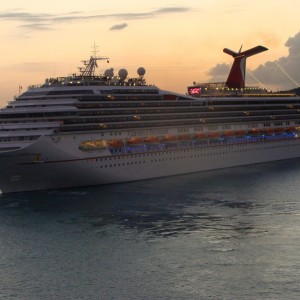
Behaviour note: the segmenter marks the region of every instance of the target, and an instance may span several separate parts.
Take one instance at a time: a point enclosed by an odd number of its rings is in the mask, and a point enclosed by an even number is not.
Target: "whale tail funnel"
[[[231,55],[234,59],[234,61],[228,77],[226,83],[226,87],[231,88],[237,88],[241,89],[245,87],[245,77],[246,63],[246,59],[251,56],[265,51],[268,50],[266,47],[261,46],[257,46],[255,47],[241,52],[242,46],[239,51],[240,52],[235,52],[229,49],[225,48],[223,50],[224,53]]]

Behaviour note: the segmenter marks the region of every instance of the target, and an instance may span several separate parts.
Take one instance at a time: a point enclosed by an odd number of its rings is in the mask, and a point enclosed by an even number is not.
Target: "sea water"
[[[128,183],[86,188],[1,195],[0,200],[0,299],[207,299],[300,299],[300,159],[284,161]]]

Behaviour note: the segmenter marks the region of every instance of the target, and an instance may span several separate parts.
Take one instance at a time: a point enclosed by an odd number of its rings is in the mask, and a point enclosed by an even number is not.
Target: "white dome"
[[[125,69],[120,69],[118,74],[121,79],[124,80],[125,80],[128,74],[127,70]]]
[[[113,77],[114,75],[114,70],[115,69],[111,68],[106,70],[105,69],[104,76],[109,77]]]
[[[140,66],[137,70],[138,75],[140,76],[144,76],[146,71],[145,68],[141,67]]]

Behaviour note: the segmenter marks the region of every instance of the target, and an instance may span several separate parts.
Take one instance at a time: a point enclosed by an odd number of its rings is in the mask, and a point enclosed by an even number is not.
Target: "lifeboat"
[[[268,128],[263,131],[266,133],[273,133],[274,132],[274,128]]]
[[[174,135],[166,135],[161,139],[165,142],[171,142],[178,141],[178,137]]]
[[[287,132],[291,132],[295,130],[295,127],[288,127],[288,129],[287,127],[285,131]]]
[[[114,140],[112,140],[108,141],[108,143],[109,147],[114,148],[120,148],[124,146],[124,144],[122,140],[116,139]]]
[[[268,130],[264,129],[262,130],[260,130],[256,133],[260,134],[264,134],[262,135],[267,134],[269,133]]]
[[[225,136],[234,136],[235,135],[234,131],[226,131],[222,134]]]
[[[256,134],[260,133],[259,129],[257,128],[252,128],[251,133]]]
[[[105,148],[107,147],[107,141],[105,140],[92,140],[88,141],[85,141],[81,143],[80,142],[79,149],[84,150],[93,150]]]
[[[235,135],[239,136],[243,136],[247,134],[249,132],[245,130],[239,130],[235,132]]]
[[[284,129],[282,128],[276,128],[273,130],[277,133],[280,133],[284,131]]]
[[[182,140],[180,141],[185,140],[191,140],[192,136],[191,138],[191,135],[186,134],[184,135],[180,135],[178,136],[178,140]]]
[[[220,133],[218,132],[212,132],[208,133],[207,137],[208,135],[208,138],[215,138],[219,137]]]
[[[146,137],[144,140],[145,143],[159,143],[160,141],[158,137],[154,136],[148,136],[150,137]]]
[[[200,139],[207,138],[208,135],[205,133],[198,133],[194,135],[195,140],[196,139]]]
[[[127,140],[127,142],[128,145],[133,145],[142,144],[144,143],[144,139],[142,138],[134,137]]]

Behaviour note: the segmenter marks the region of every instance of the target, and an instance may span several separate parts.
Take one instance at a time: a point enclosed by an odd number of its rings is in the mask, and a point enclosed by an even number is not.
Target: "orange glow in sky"
[[[0,1],[0,27],[1,45],[0,68],[0,107],[19,93],[19,85],[25,91],[28,85],[43,83],[46,77],[64,76],[77,72],[82,60],[87,59],[92,53],[94,42],[98,47],[99,55],[110,57],[110,64],[100,62],[98,72],[103,73],[106,68],[114,68],[116,72],[122,68],[127,68],[130,77],[135,77],[137,68],[143,66],[146,70],[146,81],[168,90],[186,93],[186,87],[194,81],[205,81],[209,79],[208,71],[218,63],[232,63],[232,58],[221,51],[225,47],[238,51],[241,45],[246,49],[259,45],[263,45],[271,50],[250,59],[247,63],[248,69],[255,69],[261,64],[288,55],[288,50],[284,43],[299,32],[299,21],[300,1],[296,0],[275,1],[257,0],[248,1],[240,0],[180,0],[174,1],[162,0],[158,1],[130,0],[125,1],[115,0],[106,1],[92,0],[45,0],[41,1],[31,0]]]

